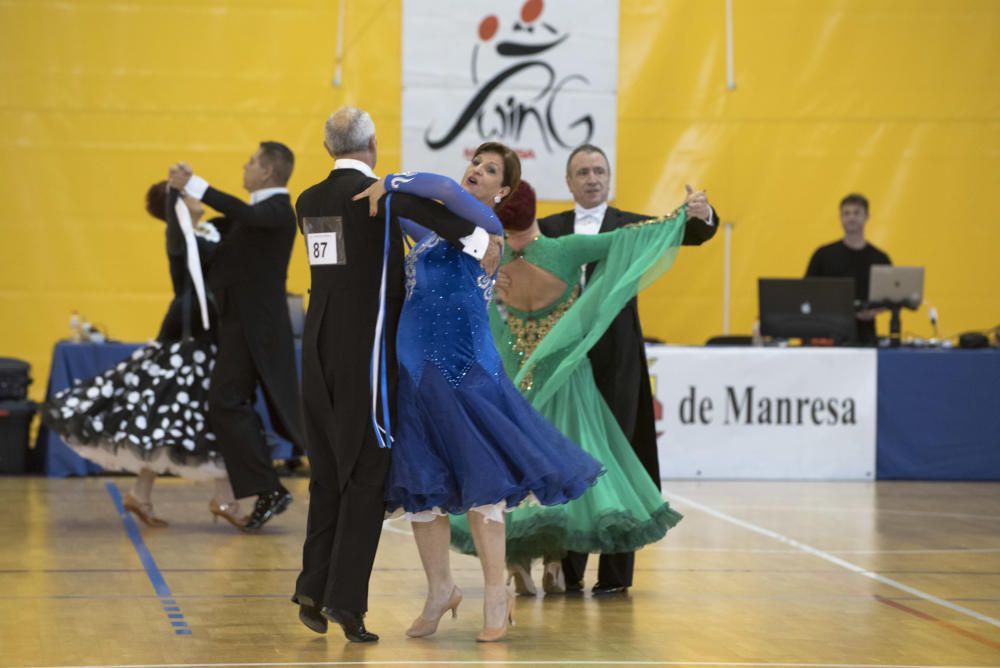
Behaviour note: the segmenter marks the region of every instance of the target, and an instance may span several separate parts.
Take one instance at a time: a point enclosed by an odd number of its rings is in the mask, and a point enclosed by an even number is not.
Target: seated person
[[[869,201],[861,194],[849,194],[840,201],[840,218],[844,233],[843,239],[820,247],[813,254],[806,272],[806,277],[849,277],[854,279],[856,305],[868,302],[871,265],[892,265],[891,260],[887,254],[865,240],[864,230],[869,214]],[[860,345],[876,345],[875,317],[882,309],[861,309],[856,313],[857,341]]]

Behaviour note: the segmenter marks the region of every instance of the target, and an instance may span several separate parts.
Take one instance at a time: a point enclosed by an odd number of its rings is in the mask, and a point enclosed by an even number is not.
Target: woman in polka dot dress
[[[61,435],[76,453],[110,471],[136,472],[136,481],[124,500],[125,507],[149,527],[165,527],[167,522],[155,515],[150,495],[157,474],[173,474],[193,480],[213,481],[216,489],[209,504],[212,514],[240,527],[242,523],[224,465],[207,422],[207,395],[215,354],[209,308],[203,278],[226,221],[199,222],[205,211],[199,201],[185,196],[182,203],[169,195],[165,181],[153,185],[146,194],[146,209],[151,215],[167,222],[166,243],[174,295],[156,341],[135,351],[131,357],[94,378],[62,391],[43,406],[42,417],[48,427]]]

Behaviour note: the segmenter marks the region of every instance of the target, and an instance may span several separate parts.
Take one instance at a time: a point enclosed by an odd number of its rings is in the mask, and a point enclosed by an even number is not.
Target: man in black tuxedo
[[[294,355],[294,345],[286,295],[287,269],[295,237],[296,220],[286,185],[292,173],[295,158],[290,150],[279,142],[264,141],[244,166],[244,188],[250,192],[250,204],[216,189],[194,173],[185,162],[170,168],[169,185],[204,202],[224,215],[227,232],[215,253],[209,284],[218,309],[218,352],[209,389],[209,421],[221,448],[236,498],[258,495],[255,507],[245,524],[246,530],[256,530],[288,507],[292,499],[275,472],[260,421],[254,409],[257,384],[261,384],[275,430],[294,444],[302,444],[299,391]]]
[[[589,353],[597,386],[644,467],[659,488],[660,478],[652,395],[637,302],[634,298],[618,315],[606,332]],[[609,206],[610,167],[604,152],[596,146],[585,144],[575,149],[568,158],[566,180],[576,204],[575,209],[539,219],[540,230],[547,236],[557,237],[569,234],[595,234],[611,231],[630,223],[657,217],[627,212]],[[597,582],[592,589],[594,595],[623,592],[633,584],[634,553],[625,553],[601,555]],[[700,245],[715,235],[718,217],[709,205],[703,192],[696,192],[687,187],[688,218],[683,239],[683,245]],[[568,591],[581,591],[588,554],[570,553],[562,562]],[[593,271],[595,265],[587,265],[581,280],[585,283]]]
[[[296,203],[301,231],[306,238],[311,268],[311,291],[303,338],[303,403],[307,450],[311,465],[310,500],[302,569],[292,601],[299,604],[299,619],[314,632],[325,633],[328,620],[339,623],[351,642],[373,642],[379,638],[364,627],[369,582],[384,515],[384,485],[392,449],[381,447],[373,423],[372,398],[376,392],[379,427],[385,427],[381,401],[388,399],[391,425],[394,415],[397,360],[395,350],[396,328],[404,300],[403,237],[396,216],[413,219],[481,260],[489,249],[491,261],[499,261],[498,246],[491,243],[488,234],[434,202],[398,193],[392,195],[387,259],[383,257],[386,241],[385,199],[375,219],[369,216],[369,199],[354,202],[351,198],[373,183],[377,149],[374,124],[366,111],[344,106],[326,121],[324,146],[336,163],[327,178],[303,192]],[[385,395],[371,384],[371,369],[385,265],[385,292],[382,335],[386,343],[380,364],[386,376]]]

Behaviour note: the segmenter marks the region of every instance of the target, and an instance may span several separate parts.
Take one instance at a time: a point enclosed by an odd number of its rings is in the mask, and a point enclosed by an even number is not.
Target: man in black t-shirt
[[[866,241],[864,234],[864,228],[869,216],[869,202],[862,194],[849,194],[840,201],[840,219],[845,233],[843,239],[820,247],[813,253],[805,277],[849,277],[854,279],[856,302],[866,302],[869,298],[870,271],[871,265],[892,265],[891,260],[886,253]],[[862,345],[876,345],[875,318],[880,309],[862,309],[857,312],[857,342]]]

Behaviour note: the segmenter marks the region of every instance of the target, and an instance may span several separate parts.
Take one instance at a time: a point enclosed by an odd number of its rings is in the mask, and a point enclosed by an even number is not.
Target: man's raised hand
[[[690,185],[686,185],[686,198],[685,203],[687,206],[687,212],[688,218],[694,218],[707,221],[710,215],[711,209],[709,205],[705,191],[695,191]]]

